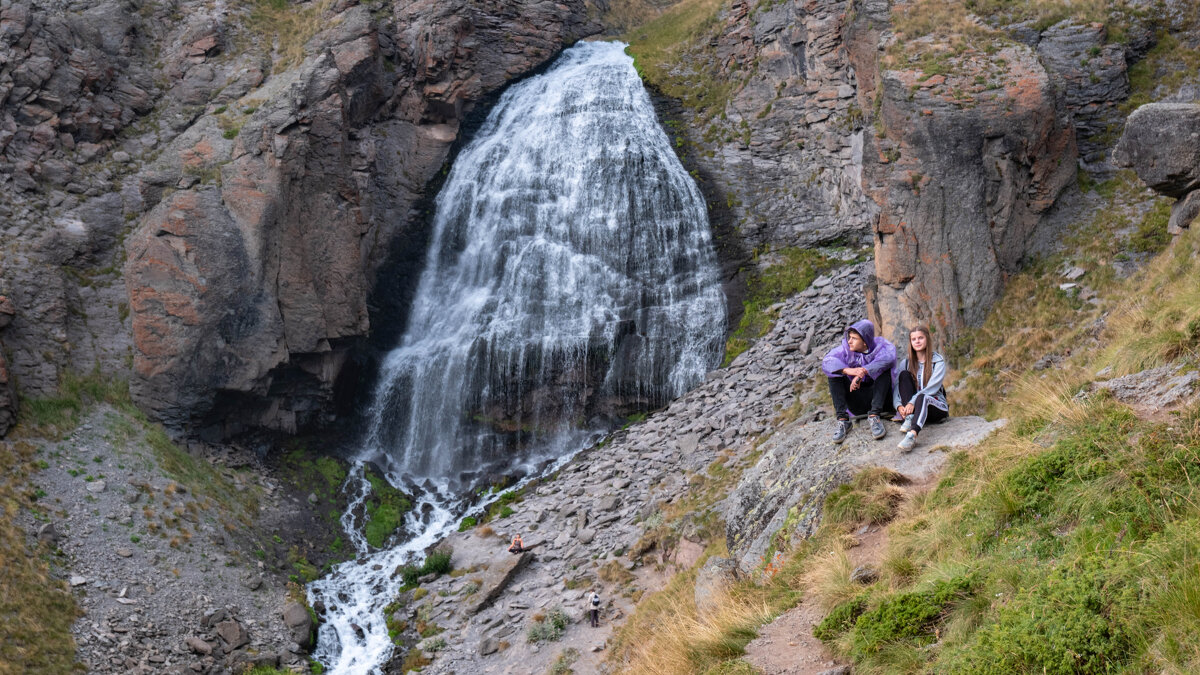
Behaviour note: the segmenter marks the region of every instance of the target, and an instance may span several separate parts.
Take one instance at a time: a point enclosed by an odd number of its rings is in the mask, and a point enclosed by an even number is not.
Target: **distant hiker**
[[[511,553],[518,554],[527,550],[520,535],[519,534],[513,537],[511,544],[508,550]]]
[[[898,445],[899,450],[907,452],[913,449],[918,434],[925,425],[943,420],[948,417],[948,405],[945,394],[944,381],[947,365],[943,356],[932,349],[930,332],[925,326],[918,326],[909,333],[909,356],[899,361],[896,368],[896,384],[893,400],[898,415],[904,416],[901,431],[906,434]]]
[[[594,589],[589,597],[591,627],[598,627],[598,619],[601,603],[601,599],[598,593]]]
[[[827,353],[822,362],[822,369],[827,377],[837,421],[832,441],[841,444],[851,428],[850,416],[867,413],[873,437],[881,440],[887,433],[880,416],[881,412],[892,410],[891,372],[895,364],[896,349],[886,338],[876,337],[874,323],[864,319],[846,328],[842,343]]]

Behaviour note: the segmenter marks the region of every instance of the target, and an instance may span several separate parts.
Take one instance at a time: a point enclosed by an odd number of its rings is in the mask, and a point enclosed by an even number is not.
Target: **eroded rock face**
[[[7,433],[8,429],[15,423],[17,411],[17,399],[4,354],[3,344],[0,342],[0,437]],[[0,294],[0,332],[10,324],[15,314],[15,310],[10,299]]]
[[[1123,115],[1118,104],[1129,96],[1125,46],[1108,42],[1107,29],[1102,23],[1082,24],[1063,22],[1042,31],[1036,50],[1042,64],[1051,74],[1062,95],[1065,110],[1070,112],[1076,134],[1080,166],[1103,177],[1109,175],[1115,170],[1110,161],[1110,129],[1120,126]]]
[[[410,226],[410,210],[446,157],[463,118],[482,96],[554,55],[564,42],[596,30],[583,13],[582,4],[554,5],[408,2],[397,8],[394,33],[378,24],[366,7],[353,7],[325,17],[331,27],[310,41],[303,66],[248,93],[244,100],[264,100],[244,121],[232,139],[216,118],[203,118],[171,143],[157,163],[139,175],[138,191],[149,201],[162,198],[129,239],[125,276],[133,322],[135,400],[165,422],[178,427],[204,427],[214,437],[258,427],[290,432],[326,420],[334,388],[350,350],[370,328],[368,300],[377,270],[397,233]],[[166,186],[181,188],[161,197]]]
[[[738,0],[723,17],[724,26],[714,45],[720,78],[734,83],[722,116],[708,121],[685,111],[686,132],[702,151],[693,155],[703,174],[717,183],[747,248],[805,247],[841,239],[859,240],[869,232],[877,209],[860,189],[864,128],[864,114],[855,96],[861,76],[851,67],[843,36],[849,3],[844,0],[789,1],[764,4]]]
[[[1076,139],[1068,118],[1060,112],[1055,90],[1035,55],[1025,46],[1011,46],[991,57],[967,55],[952,68],[953,75],[926,76],[921,70],[891,70],[881,73],[879,114],[885,137],[869,136],[864,157],[864,188],[883,210],[875,227],[877,283],[871,297],[872,317],[886,334],[920,323],[933,323],[947,340],[954,340],[966,326],[979,324],[1003,288],[1004,280],[1031,251],[1038,225],[1076,175]],[[985,84],[975,82],[976,73],[985,78]],[[998,78],[990,89],[986,77]]]

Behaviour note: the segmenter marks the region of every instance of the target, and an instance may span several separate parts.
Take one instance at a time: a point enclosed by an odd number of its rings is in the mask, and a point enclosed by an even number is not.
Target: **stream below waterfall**
[[[308,586],[309,602],[325,606],[314,657],[336,675],[378,673],[394,649],[382,612],[404,581],[392,575],[397,566],[421,562],[425,550],[455,529],[463,516],[483,511],[488,502],[472,500],[473,491],[498,477],[518,477],[517,487],[564,464],[578,451],[593,444],[631,413],[659,407],[699,383],[720,362],[725,334],[725,306],[703,196],[674,153],[623,43],[583,42],[565,51],[546,72],[510,86],[457,158],[436,201],[431,243],[403,337],[383,361],[356,463],[344,488],[353,498],[341,522],[359,555]],[[416,501],[404,527],[410,538],[386,550],[370,552],[355,514],[371,488],[362,468],[369,461]]]

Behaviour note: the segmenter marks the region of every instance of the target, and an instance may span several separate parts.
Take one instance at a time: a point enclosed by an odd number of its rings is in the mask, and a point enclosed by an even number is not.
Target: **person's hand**
[[[898,411],[902,416],[907,416],[912,414],[914,410],[914,405],[910,403],[910,404],[901,405]]]
[[[849,387],[850,391],[856,391],[861,386],[862,380],[862,376],[857,376],[852,379]]]
[[[842,373],[854,379],[858,379],[860,380],[866,376],[868,372],[865,368],[859,367],[857,368],[852,367],[843,369]]]

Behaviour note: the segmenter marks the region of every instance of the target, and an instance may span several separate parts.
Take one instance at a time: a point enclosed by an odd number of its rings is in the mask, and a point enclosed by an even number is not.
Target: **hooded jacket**
[[[884,338],[875,336],[875,328],[872,322],[864,319],[849,326],[844,330],[842,344],[827,353],[822,362],[822,371],[829,377],[846,377],[840,371],[845,368],[860,367],[867,369],[869,379],[873,381],[885,375],[891,378],[896,359],[896,351],[894,345]],[[848,336],[850,329],[861,335],[867,347],[867,353],[853,352],[848,346]]]

